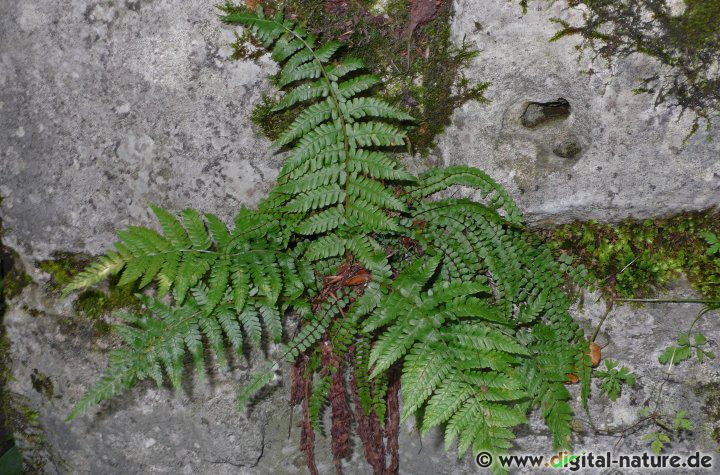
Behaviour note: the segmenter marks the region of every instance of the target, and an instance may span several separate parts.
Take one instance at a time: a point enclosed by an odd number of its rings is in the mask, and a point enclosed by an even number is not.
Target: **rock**
[[[686,11],[687,7],[687,3],[683,0],[666,0],[666,4],[670,15],[675,16],[680,16]]]
[[[153,202],[177,210],[193,206],[229,219],[241,204],[256,204],[274,180],[281,160],[269,149],[269,141],[255,132],[250,120],[253,106],[270,87],[267,76],[277,68],[267,56],[257,61],[229,61],[235,28],[222,26],[213,3],[202,0],[60,2],[45,0],[3,5],[0,20],[0,41],[4,46],[0,61],[0,154],[2,213],[6,229],[13,229],[4,242],[37,259],[48,258],[54,250],[102,252],[112,240],[118,225],[153,223],[147,204]]]
[[[578,36],[568,36],[552,43],[547,40],[560,28],[549,20],[554,17],[575,24],[582,24],[582,8],[567,8],[567,2],[532,2],[527,14],[522,15],[516,2],[471,0],[457,0],[452,30],[456,42],[467,41],[481,51],[466,74],[469,78],[492,83],[486,94],[490,104],[469,103],[456,111],[453,122],[441,139],[434,159],[443,164],[471,164],[483,169],[508,188],[532,224],[593,219],[608,222],[630,217],[643,218],[672,214],[681,210],[705,209],[720,202],[720,140],[710,140],[720,134],[720,124],[716,120],[707,132],[702,123],[699,132],[687,139],[692,127],[693,115],[665,105],[656,105],[653,95],[633,93],[642,78],[662,73],[663,69],[656,60],[641,54],[614,59],[611,67],[592,48],[584,54],[577,53],[583,39]],[[567,99],[573,111],[565,120],[549,122],[528,130],[520,121],[528,102],[549,103],[560,97]],[[562,134],[575,134],[582,149],[582,159],[569,163],[552,153]]]
[[[568,101],[560,97],[558,100],[545,103],[535,102],[530,102],[527,106],[521,117],[521,122],[525,127],[532,128],[550,121],[565,119],[570,115],[571,107]]]
[[[582,150],[581,146],[579,145],[577,141],[574,137],[570,137],[562,140],[561,142],[557,144],[553,151],[557,155],[564,158],[575,158]]]

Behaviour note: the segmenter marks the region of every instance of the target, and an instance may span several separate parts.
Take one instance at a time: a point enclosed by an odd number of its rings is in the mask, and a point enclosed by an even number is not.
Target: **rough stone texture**
[[[619,60],[609,68],[601,59],[591,62],[595,53],[590,51],[578,61],[579,38],[567,37],[553,43],[547,41],[558,29],[548,21],[554,16],[578,24],[583,7],[567,8],[566,2],[530,2],[530,11],[523,17],[515,1],[456,0],[456,11],[452,32],[457,41],[465,40],[476,45],[481,52],[468,73],[470,77],[493,83],[486,95],[492,102],[488,105],[469,102],[455,114],[453,123],[439,143],[439,158],[446,164],[468,163],[480,167],[505,185],[523,208],[530,222],[563,222],[580,219],[618,220],[632,215],[639,218],[708,207],[720,203],[720,141],[707,141],[707,137],[718,137],[718,123],[707,133],[701,131],[683,144],[692,124],[690,113],[678,118],[679,111],[660,106],[655,109],[652,95],[634,95],[632,90],[639,86],[638,79],[658,72],[658,63],[640,54]],[[529,130],[521,125],[521,117],[529,102],[550,102],[560,97],[569,100],[572,112],[566,120],[552,122]],[[583,152],[573,160],[559,159],[553,150],[570,132],[576,136]]]
[[[251,130],[249,116],[275,66],[267,58],[256,62],[228,62],[234,29],[221,26],[212,0],[148,0],[126,1],[49,0],[30,2],[0,1],[0,151],[0,196],[4,196],[3,215],[6,228],[13,230],[4,241],[39,259],[56,249],[101,252],[107,247],[119,225],[151,223],[147,203],[151,201],[176,210],[191,206],[229,218],[240,203],[254,204],[274,178],[279,161],[269,150],[267,141]]]
[[[304,473],[295,430],[287,439],[286,388],[278,387],[246,414],[236,412],[235,389],[247,377],[249,363],[239,360],[228,375],[213,372],[208,385],[192,381],[181,396],[143,384],[128,395],[67,425],[63,420],[71,406],[106,364],[106,351],[114,341],[90,336],[90,324],[70,315],[71,301],[60,303],[42,285],[48,277],[31,268],[34,260],[48,257],[54,250],[101,252],[111,243],[117,227],[151,222],[146,205],[150,200],[175,210],[191,206],[229,218],[240,203],[254,204],[273,180],[281,159],[268,151],[268,142],[253,131],[248,119],[253,105],[269,86],[263,78],[274,69],[267,59],[251,62],[226,62],[233,31],[218,24],[211,2],[200,0],[45,0],[18,2],[0,0],[0,189],[6,243],[19,250],[36,282],[14,301],[6,318],[14,362],[12,390],[27,398],[57,456],[64,458],[69,467],[48,463],[48,471],[82,473]],[[598,64],[593,75],[581,75],[588,62],[578,63],[574,38],[550,44],[550,17],[571,18],[579,13],[539,1],[523,19],[516,1],[459,0],[453,34],[475,42],[482,52],[469,74],[474,79],[493,82],[490,105],[468,104],[458,112],[437,153],[442,162],[477,164],[510,188],[531,222],[566,221],[576,218],[618,219],[629,215],[646,216],[704,207],[720,202],[720,142],[706,142],[703,132],[683,144],[690,118],[677,119],[676,111],[653,107],[652,97],[632,95],[636,77],[653,72],[654,62],[638,56],[617,62],[609,73]],[[597,425],[630,423],[664,377],[656,357],[694,317],[697,307],[689,305],[616,308],[607,322],[601,341],[609,343],[604,356],[618,359],[643,376],[637,387],[612,405],[596,394],[591,407]],[[687,362],[677,367],[665,388],[667,409],[686,408],[698,429],[675,447],[680,452],[717,450],[709,435],[720,424],[703,405],[719,395],[717,362]],[[443,452],[437,433],[421,443],[408,423],[401,432],[402,473],[456,473],[476,470],[472,457],[459,461]],[[563,96],[572,106],[571,116],[529,129],[519,121],[529,102],[549,102]],[[518,440],[518,452],[549,454],[549,437],[536,417]],[[612,449],[617,439],[578,434],[576,449]],[[589,297],[578,317],[590,326],[601,316],[604,304]],[[720,340],[718,315],[708,315],[701,324],[715,353]],[[54,388],[51,399],[32,388],[34,370],[48,377]],[[569,139],[582,149],[572,158],[562,158],[552,151]],[[617,449],[627,453],[647,450],[637,435],[624,440]],[[368,473],[357,447],[347,473]],[[319,450],[318,463],[324,473],[332,468],[327,451]]]

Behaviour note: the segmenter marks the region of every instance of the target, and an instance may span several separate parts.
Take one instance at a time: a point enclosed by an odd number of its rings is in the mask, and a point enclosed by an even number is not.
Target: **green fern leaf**
[[[240,408],[244,408],[248,401],[259,391],[273,380],[274,376],[274,371],[265,371],[252,377],[249,383],[242,389],[238,395],[238,404]]]
[[[371,146],[395,147],[404,145],[406,134],[394,126],[381,122],[357,122],[352,124],[347,124],[347,134],[352,142],[364,147]]]
[[[295,230],[298,234],[309,235],[323,233],[336,229],[345,223],[345,208],[340,204],[339,206],[322,211],[307,218],[298,224]]]
[[[338,41],[331,41],[326,43],[320,47],[315,51],[315,55],[320,62],[327,63],[341,47],[342,43]]]
[[[310,261],[314,261],[342,255],[345,251],[347,246],[347,240],[331,233],[330,235],[322,237],[310,244],[307,249],[305,256],[306,259]]]
[[[332,100],[329,98],[321,102],[312,105],[300,113],[298,116],[290,125],[276,140],[273,145],[277,147],[288,144],[303,136],[316,127],[331,118],[335,110]]]
[[[349,99],[379,84],[380,80],[377,76],[370,74],[364,74],[338,84],[338,95],[344,99]]]
[[[387,189],[380,183],[372,179],[361,177],[350,177],[348,180],[347,193],[355,199],[359,199],[369,203],[377,205],[383,208],[399,211],[406,211],[407,207],[405,203],[393,195],[393,193]]]
[[[385,154],[380,152],[373,152],[365,150],[356,150],[350,155],[349,168],[349,172],[361,173],[375,179],[397,181],[405,181],[410,182],[414,181],[414,177],[409,173],[401,168]]]
[[[327,71],[328,75],[332,81],[336,81],[341,78],[355,71],[366,69],[365,63],[360,58],[343,58],[337,66],[330,66]]]
[[[271,340],[275,343],[280,343],[282,336],[282,329],[281,316],[279,310],[272,305],[267,303],[262,303],[257,306],[258,311],[262,317],[264,325]]]
[[[110,252],[101,257],[73,278],[71,282],[63,289],[63,297],[76,290],[80,290],[96,284],[111,276],[120,272],[125,265],[125,261],[118,253]]]
[[[331,376],[325,376],[313,389],[308,404],[309,418],[314,429],[318,432],[322,433],[322,411],[325,405],[329,395],[331,382],[332,380]]]
[[[341,107],[347,116],[355,119],[359,119],[368,117],[388,119],[402,121],[410,121],[414,120],[412,116],[397,109],[381,99],[370,97],[359,97],[346,102]]]
[[[337,183],[316,188],[316,189],[300,194],[285,205],[284,210],[290,213],[305,213],[309,211],[324,208],[330,205],[336,204],[345,199],[345,192]]]
[[[170,242],[174,249],[181,249],[190,248],[191,244],[186,231],[177,219],[177,218],[167,211],[154,205],[150,206],[156,216],[163,230],[164,235]]]

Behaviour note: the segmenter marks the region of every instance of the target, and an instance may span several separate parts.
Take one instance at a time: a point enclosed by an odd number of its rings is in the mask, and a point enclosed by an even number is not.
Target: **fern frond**
[[[413,117],[406,113],[401,111],[380,99],[372,97],[359,97],[346,102],[341,105],[347,115],[355,119],[359,119],[367,117],[380,118],[402,121],[413,121]]]
[[[66,420],[71,421],[90,408],[102,402],[113,398],[121,393],[130,389],[134,384],[134,379],[138,369],[134,356],[130,350],[126,349],[121,349],[112,351],[110,356],[111,364],[98,382],[93,385],[75,405]]]
[[[587,399],[590,371],[584,334],[571,318],[562,285],[566,273],[583,279],[582,270],[570,271],[567,259],[555,263],[552,252],[523,229],[521,211],[503,188],[484,172],[466,166],[432,169],[415,178],[390,157],[388,149],[407,143],[403,123],[413,118],[371,93],[380,80],[359,59],[339,57],[340,42],[323,42],[277,10],[272,16],[225,4],[223,21],[241,25],[265,45],[280,68],[276,82],[285,92],[272,110],[288,110],[295,118],[274,143],[288,154],[275,186],[255,210],[240,208],[231,231],[217,216],[186,209],[178,216],[153,205],[162,232],[136,226],[119,231],[116,246],[72,280],[65,293],[95,284],[117,274],[120,284],[144,287],[157,280],[157,298],[139,296],[145,308],[138,314],[125,314],[114,330],[124,346],[112,352],[109,369],[73,410],[71,417],[147,378],[180,389],[188,357],[202,378],[208,352],[225,368],[227,344],[239,356],[245,344],[282,341],[284,316],[291,313],[302,322],[298,333],[283,348],[288,360],[307,359],[303,378],[314,387],[307,404],[313,426],[320,431],[322,409],[329,397],[331,379],[354,364],[354,381],[362,411],[381,424],[395,424],[396,367],[399,371],[404,401],[402,419],[417,413],[422,432],[444,423],[446,446],[457,443],[460,454],[468,450],[502,453],[512,446],[513,428],[525,422],[528,410],[538,405],[558,448],[569,445],[572,416],[566,382],[568,372],[581,375],[583,404]],[[237,398],[242,405],[273,379],[277,363],[253,377]],[[478,199],[434,198],[436,194],[457,186],[471,188]],[[322,366],[328,355],[343,363]],[[172,298],[158,299],[172,291]]]
[[[238,404],[240,408],[244,408],[248,401],[260,390],[273,380],[274,376],[274,372],[272,370],[268,370],[259,373],[253,376],[248,384],[244,386],[238,395]]]
[[[355,71],[366,69],[365,63],[360,58],[343,58],[338,65],[328,67],[327,72],[331,80],[335,81]]]
[[[357,122],[347,125],[347,134],[353,144],[356,144],[362,147],[372,146],[391,147],[401,146],[405,144],[405,140],[406,134],[394,126],[386,123],[369,121],[371,122]]]
[[[309,261],[314,261],[342,255],[345,251],[347,247],[347,239],[341,237],[334,234],[330,234],[315,241],[308,246],[305,256]]]
[[[371,178],[383,180],[411,182],[414,181],[414,177],[409,173],[401,168],[385,154],[380,152],[373,152],[365,150],[357,150],[351,153],[349,164],[349,171],[352,173],[364,174]]]
[[[285,205],[284,210],[290,213],[305,213],[309,211],[320,209],[340,202],[345,199],[345,192],[338,184],[331,184],[314,189],[300,194]]]
[[[384,187],[381,183],[371,179],[362,177],[350,177],[348,181],[347,192],[353,199],[360,200],[379,206],[377,207],[398,211],[404,211],[408,209],[405,203],[396,197],[391,191]]]
[[[99,258],[78,274],[74,278],[63,290],[63,296],[67,296],[71,292],[89,287],[98,283],[120,272],[126,263],[125,259],[118,253],[114,252],[110,252]]]
[[[300,113],[285,131],[282,132],[273,145],[277,147],[288,144],[303,136],[316,127],[331,118],[335,110],[332,100],[328,97],[326,100],[312,105]]]
[[[338,84],[338,95],[345,100],[349,99],[377,85],[380,83],[380,79],[376,76],[372,74],[364,74],[340,83]]]
[[[453,166],[441,169],[433,169],[420,175],[417,184],[409,189],[409,196],[416,198],[426,197],[455,185],[467,186],[477,189],[481,194],[482,198],[487,200],[488,204],[491,208],[505,211],[509,223],[518,224],[522,223],[522,213],[504,188],[498,184],[484,172],[468,166]]]
[[[273,305],[266,302],[262,302],[257,307],[258,311],[262,317],[263,322],[270,338],[275,343],[279,343],[282,336],[282,329],[281,316],[279,310]]]
[[[327,401],[329,395],[331,382],[332,380],[331,376],[325,376],[312,390],[308,403],[309,418],[314,429],[319,432],[322,432],[322,411]]]
[[[344,206],[340,205],[339,206],[322,211],[307,218],[300,222],[295,229],[296,232],[303,235],[309,235],[328,232],[346,224],[345,211]]]

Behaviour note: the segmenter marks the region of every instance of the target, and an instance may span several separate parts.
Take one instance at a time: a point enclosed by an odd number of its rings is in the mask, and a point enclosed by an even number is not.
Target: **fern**
[[[557,447],[568,447],[572,414],[566,384],[568,373],[579,373],[586,389],[590,377],[585,364],[586,340],[568,313],[569,302],[561,288],[569,263],[553,261],[551,252],[524,231],[522,214],[507,192],[483,171],[463,166],[432,169],[415,178],[389,155],[407,142],[402,124],[413,118],[371,94],[380,80],[368,72],[360,59],[341,57],[342,44],[332,41],[324,43],[277,11],[271,16],[226,4],[224,22],[242,25],[269,50],[281,67],[276,83],[286,91],[275,110],[293,108],[298,114],[274,144],[288,154],[275,186],[255,210],[240,208],[231,228],[215,216],[185,209],[179,216],[153,205],[161,231],[134,226],[119,232],[116,247],[79,274],[64,290],[70,294],[118,274],[122,285],[136,284],[155,297],[142,296],[144,312],[126,316],[115,328],[124,345],[111,353],[109,368],[72,411],[70,418],[146,379],[180,388],[187,359],[201,376],[209,353],[225,368],[227,345],[240,357],[244,346],[284,342],[277,362],[284,359],[294,364],[291,404],[303,403],[303,440],[320,427],[322,408],[328,403],[332,407],[334,457],[345,457],[352,405],[357,427],[374,470],[387,470],[400,417],[418,416],[422,432],[443,425],[447,448],[502,453],[512,445],[513,429],[524,423],[529,409],[539,406]],[[252,377],[237,397],[242,405],[273,379],[278,363]],[[475,199],[446,198],[457,185],[474,190]],[[300,327],[294,336],[284,334],[284,321],[295,318]],[[405,399],[401,414],[397,400],[400,385]],[[371,442],[388,439],[387,446]],[[160,298],[170,293],[169,305]]]

